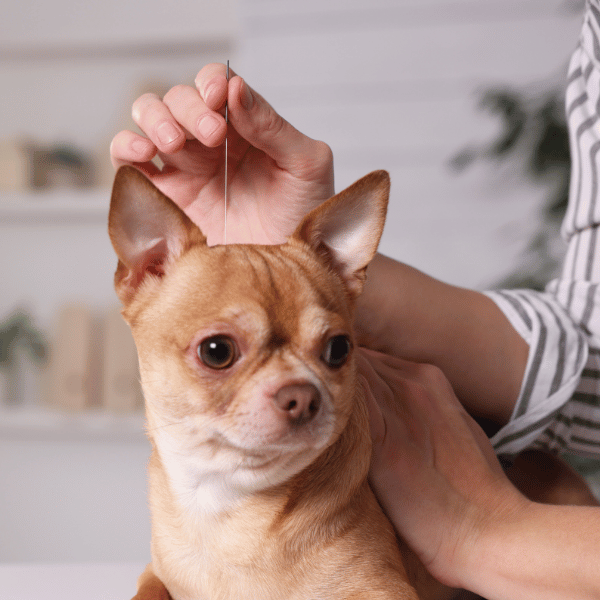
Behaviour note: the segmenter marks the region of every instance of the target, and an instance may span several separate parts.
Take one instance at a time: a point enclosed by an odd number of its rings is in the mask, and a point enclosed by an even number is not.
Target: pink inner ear
[[[154,245],[145,249],[139,258],[139,262],[135,270],[140,273],[140,280],[146,274],[154,275],[159,277],[163,277],[166,271],[166,264],[168,260],[169,252],[168,243],[164,238],[156,241]]]

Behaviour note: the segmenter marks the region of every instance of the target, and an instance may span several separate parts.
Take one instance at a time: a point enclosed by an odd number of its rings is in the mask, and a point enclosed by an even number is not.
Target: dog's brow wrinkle
[[[260,277],[258,271],[254,262],[250,257],[250,248],[244,246],[244,257],[250,268],[252,272],[255,281],[257,285],[260,285]]]
[[[289,336],[275,330],[273,331],[268,343],[268,347],[273,350],[280,348],[286,345],[289,341]]]

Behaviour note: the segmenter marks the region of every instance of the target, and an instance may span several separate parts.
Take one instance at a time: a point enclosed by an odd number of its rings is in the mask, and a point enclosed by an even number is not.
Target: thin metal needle
[[[224,177],[225,180],[224,185],[224,243],[225,245],[227,242],[227,219],[228,197],[228,132],[227,130],[225,141],[225,154]],[[225,117],[226,125],[228,125],[228,103],[226,99],[225,108]],[[227,60],[227,71],[226,76],[228,82],[229,80],[229,60]]]

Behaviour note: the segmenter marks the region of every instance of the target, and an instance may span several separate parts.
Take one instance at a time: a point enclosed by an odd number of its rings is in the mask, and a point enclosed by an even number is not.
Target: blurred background
[[[5,5],[0,23],[0,421],[0,562],[145,561],[149,556],[149,521],[146,503],[145,466],[150,450],[144,437],[134,349],[119,316],[111,280],[116,261],[105,230],[112,172],[108,158],[110,139],[121,128],[131,128],[130,103],[144,91],[164,92],[173,84],[192,81],[204,63],[226,61],[301,131],[328,142],[334,150],[338,191],[372,169],[388,169],[392,178],[392,198],[381,251],[453,284],[482,289],[504,283],[541,286],[552,276],[563,249],[556,236],[569,176],[562,103],[566,65],[579,33],[583,3],[564,0],[199,0],[166,3],[155,0],[23,0]]]

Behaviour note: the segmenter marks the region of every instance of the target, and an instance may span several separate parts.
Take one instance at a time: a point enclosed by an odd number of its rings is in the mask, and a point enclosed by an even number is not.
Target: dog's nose
[[[294,425],[301,425],[310,421],[315,417],[319,410],[321,403],[321,396],[319,391],[312,383],[303,383],[299,384],[291,384],[283,387],[275,394],[274,399],[275,406],[286,415]]]

